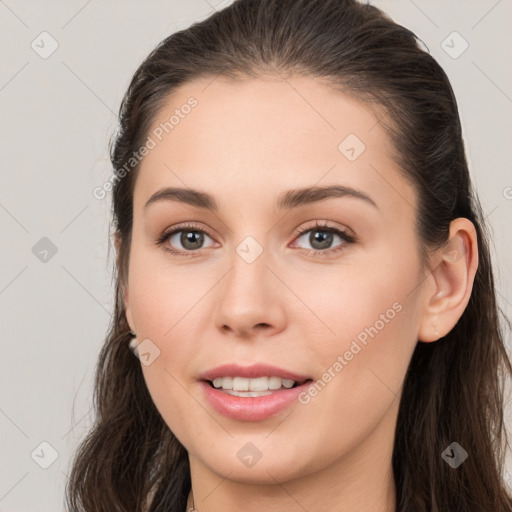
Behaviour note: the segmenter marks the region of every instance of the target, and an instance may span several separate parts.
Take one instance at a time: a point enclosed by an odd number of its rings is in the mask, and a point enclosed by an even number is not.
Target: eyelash
[[[345,242],[333,248],[324,250],[307,249],[303,249],[307,255],[320,256],[330,255],[344,249],[347,244],[351,244],[356,242],[356,238],[350,235],[345,231],[339,228],[325,224],[320,224],[316,220],[315,225],[306,227],[298,228],[295,232],[298,238],[310,231],[319,231],[332,233],[338,236]],[[169,239],[173,235],[182,231],[193,231],[203,233],[213,238],[208,232],[193,223],[186,223],[174,227],[170,230],[166,230],[160,235],[156,237],[155,242],[158,246],[163,246]],[[164,249],[172,254],[182,256],[193,257],[197,256],[197,251],[180,251],[168,246],[164,247]]]

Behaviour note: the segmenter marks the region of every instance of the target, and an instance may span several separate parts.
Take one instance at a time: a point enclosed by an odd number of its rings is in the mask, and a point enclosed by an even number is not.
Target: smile
[[[282,389],[290,389],[300,384],[292,379],[286,379],[275,376],[268,377],[264,376],[256,378],[234,377],[225,376],[227,377],[217,377],[210,383],[213,387],[233,396],[246,397],[254,397],[265,396]]]
[[[254,364],[249,366],[242,366],[236,363],[227,363],[207,371],[199,375],[199,382],[205,399],[215,412],[231,419],[242,421],[260,421],[275,415],[297,402],[299,394],[304,391],[313,380],[310,376],[276,366],[263,363]]]

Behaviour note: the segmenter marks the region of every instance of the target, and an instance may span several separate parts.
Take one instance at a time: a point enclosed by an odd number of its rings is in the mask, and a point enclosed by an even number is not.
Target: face
[[[141,164],[134,191],[134,219],[125,305],[130,326],[146,349],[141,364],[147,387],[163,419],[187,450],[196,470],[253,483],[284,481],[334,468],[358,469],[360,460],[371,461],[375,453],[390,456],[402,383],[417,340],[421,313],[421,268],[415,226],[416,192],[399,172],[391,150],[391,143],[374,112],[367,106],[308,77],[294,77],[284,82],[274,78],[235,82],[219,78],[188,83],[170,97],[151,127],[152,146]],[[210,201],[197,202],[192,194],[159,193],[171,187],[211,195]],[[212,387],[213,377],[219,377],[215,384],[230,387],[230,376],[255,379],[234,379],[240,397]],[[298,194],[291,191],[331,187],[331,192]],[[263,389],[263,396],[244,396],[243,388]],[[172,129],[161,130],[178,108]],[[184,107],[192,96],[195,107]],[[280,390],[268,390],[269,382]],[[222,365],[239,365],[218,370]]]

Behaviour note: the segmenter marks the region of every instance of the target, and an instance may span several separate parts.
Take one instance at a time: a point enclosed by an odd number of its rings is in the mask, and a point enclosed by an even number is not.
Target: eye
[[[212,244],[205,246],[205,236],[213,242],[213,238],[197,225],[192,223],[182,224],[165,231],[155,239],[156,244],[162,246],[166,251],[179,256],[197,256],[201,249],[214,246]],[[313,247],[304,249],[308,255],[329,255],[343,249],[348,245],[356,242],[356,238],[340,228],[316,222],[313,226],[302,228],[295,230],[300,235],[296,240],[303,238]],[[332,248],[332,245],[337,237],[342,242]]]
[[[297,230],[300,236],[296,240],[303,238],[310,244],[311,248],[306,248],[307,254],[318,255],[324,255],[333,253],[344,249],[347,245],[355,242],[355,238],[342,229],[326,224],[321,225],[318,222],[312,227],[301,228]],[[333,247],[331,247],[337,237],[342,243]]]
[[[164,246],[164,249],[174,254],[189,256],[194,256],[194,252],[204,248],[205,236],[211,240],[213,239],[202,229],[199,229],[197,225],[188,223],[186,224],[173,227],[170,231],[166,231],[156,239],[156,244]]]

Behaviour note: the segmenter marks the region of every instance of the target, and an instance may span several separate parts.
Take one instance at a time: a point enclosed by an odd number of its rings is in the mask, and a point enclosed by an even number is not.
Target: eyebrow
[[[311,187],[286,191],[279,196],[277,205],[280,210],[297,208],[306,205],[333,198],[350,197],[359,199],[364,201],[378,209],[377,205],[372,198],[363,192],[348,186],[336,185],[316,187]],[[176,201],[212,211],[218,211],[218,206],[213,197],[207,193],[188,188],[167,187],[156,192],[151,196],[144,206],[145,209],[152,204],[163,201]]]

